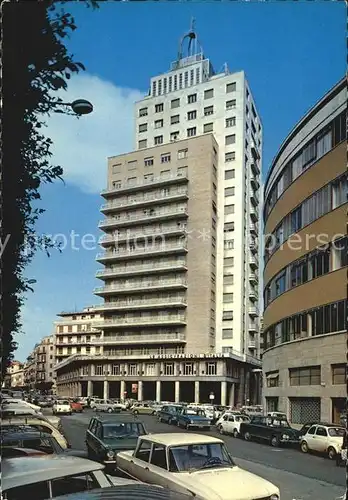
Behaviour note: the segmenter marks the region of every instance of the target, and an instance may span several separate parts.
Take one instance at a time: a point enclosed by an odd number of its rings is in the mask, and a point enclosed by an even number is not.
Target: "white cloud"
[[[82,73],[72,77],[69,83],[68,91],[60,95],[65,102],[80,98],[84,98],[92,102],[94,107],[93,113],[83,116],[79,119],[54,112],[47,121],[48,127],[45,132],[54,142],[52,149],[53,154],[52,163],[61,165],[64,170],[64,180],[79,187],[85,192],[92,193],[98,193],[106,187],[107,157],[128,152],[134,149],[134,103],[144,97],[144,93],[137,90],[117,87],[112,83],[86,73]]]

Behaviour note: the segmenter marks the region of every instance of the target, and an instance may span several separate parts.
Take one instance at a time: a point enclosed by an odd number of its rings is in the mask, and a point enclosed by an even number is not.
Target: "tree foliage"
[[[52,164],[51,139],[44,134],[45,117],[57,109],[57,103],[62,102],[57,96],[57,91],[66,90],[71,75],[84,69],[82,64],[75,61],[64,45],[64,41],[76,28],[73,16],[64,10],[65,2],[25,1],[2,3],[2,100],[2,122],[1,229],[1,311],[2,373],[3,376],[17,346],[13,336],[21,330],[20,310],[25,300],[26,293],[31,290],[35,280],[25,278],[25,270],[39,247],[45,249],[48,254],[53,244],[47,237],[38,238],[35,233],[36,222],[44,210],[40,205],[40,186],[44,183],[50,183],[63,178],[63,168],[59,165]],[[90,0],[86,5],[96,7],[98,3]]]

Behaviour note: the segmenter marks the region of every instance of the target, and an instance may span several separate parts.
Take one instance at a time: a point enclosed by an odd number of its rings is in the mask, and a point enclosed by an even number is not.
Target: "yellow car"
[[[156,413],[156,409],[152,407],[149,403],[143,403],[139,402],[141,403],[135,403],[131,410],[134,415],[142,414],[146,414],[155,415]]]

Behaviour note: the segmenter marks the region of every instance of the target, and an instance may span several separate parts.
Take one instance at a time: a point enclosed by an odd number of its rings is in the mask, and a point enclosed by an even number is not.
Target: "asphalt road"
[[[335,500],[343,496],[346,484],[345,467],[336,467],[335,463],[324,457],[310,454],[304,454],[295,449],[287,448],[273,448],[267,445],[253,442],[248,442],[228,436],[222,436],[213,428],[211,431],[198,431],[203,434],[214,435],[224,440],[229,451],[240,467],[269,480],[280,488],[281,500]],[[67,437],[73,448],[85,450],[85,432],[91,417],[94,413],[90,410],[86,410],[83,414],[77,414],[70,416],[62,417],[62,423]],[[150,433],[165,432],[188,432],[173,426],[158,422],[154,416],[141,415],[141,419]]]

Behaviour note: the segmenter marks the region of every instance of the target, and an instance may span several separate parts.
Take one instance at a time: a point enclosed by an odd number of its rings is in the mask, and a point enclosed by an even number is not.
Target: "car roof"
[[[221,439],[210,436],[200,434],[182,433],[160,433],[156,434],[151,434],[139,437],[139,439],[154,442],[168,446],[174,446],[190,444],[215,443],[224,443]]]
[[[104,469],[104,465],[84,458],[70,456],[54,455],[46,455],[41,457],[21,457],[2,460],[2,489],[5,490],[53,479],[69,475],[84,473]]]
[[[131,484],[127,485],[121,485],[87,491],[55,497],[53,497],[61,500],[123,500],[126,498],[129,500],[189,500],[193,497],[186,494],[177,492],[166,488],[162,488],[155,485],[143,484]]]
[[[117,414],[110,416],[111,415],[105,416],[99,415],[97,416],[91,417],[98,420],[102,423],[106,424],[110,424],[122,422],[132,422],[143,423],[136,417],[138,416],[127,414]]]
[[[317,425],[328,427],[340,427],[344,428],[345,427],[339,424],[324,422],[315,422],[311,423],[308,423],[303,425],[308,425],[312,426]]]
[[[52,436],[51,434],[43,432],[32,430],[20,430],[22,431],[7,432],[3,432],[2,435],[2,439],[25,439],[44,438],[51,438]]]

